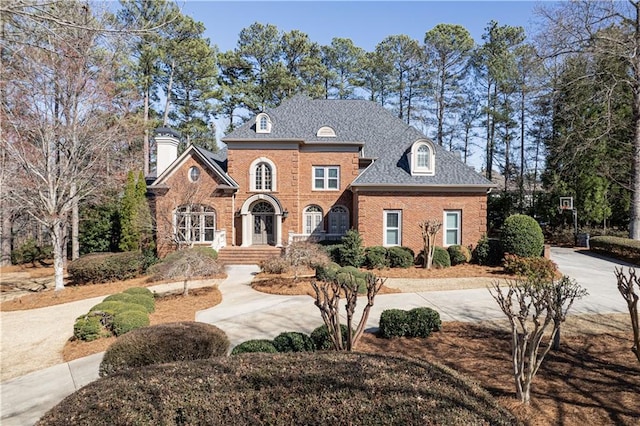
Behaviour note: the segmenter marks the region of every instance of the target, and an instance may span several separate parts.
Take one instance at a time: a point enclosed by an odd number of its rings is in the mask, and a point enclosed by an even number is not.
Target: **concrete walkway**
[[[309,332],[322,323],[318,309],[314,306],[313,299],[307,296],[278,296],[259,293],[249,288],[252,277],[258,270],[257,266],[232,266],[227,269],[228,278],[219,285],[224,298],[222,303],[213,308],[196,313],[196,320],[214,324],[225,331],[234,345],[249,339],[262,338],[272,338],[284,331],[298,331]],[[68,363],[57,365],[1,384],[1,422],[3,426],[32,424],[50,408],[70,393],[97,378],[98,365],[103,354],[98,354]],[[466,290],[440,291],[379,295],[371,311],[367,328],[377,327],[381,311],[391,308],[408,309],[421,306],[432,307],[439,312],[443,321],[473,321],[502,318],[502,313],[486,288]],[[623,263],[593,255],[587,252],[576,252],[571,249],[552,248],[552,259],[558,264],[561,271],[575,279],[589,291],[589,296],[575,303],[570,313],[626,313],[626,304],[617,291],[615,277],[613,273],[614,267],[627,265]]]

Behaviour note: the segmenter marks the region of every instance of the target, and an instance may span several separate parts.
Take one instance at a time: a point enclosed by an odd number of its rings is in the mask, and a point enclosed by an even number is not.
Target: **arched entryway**
[[[242,217],[242,231],[241,229],[242,241],[241,246],[245,247],[263,245],[269,245],[278,247],[282,247],[282,216],[283,210],[278,199],[268,194],[256,194],[246,200],[243,204],[240,212]]]
[[[252,245],[275,245],[274,231],[275,215],[275,209],[271,204],[265,201],[257,201],[251,208],[251,213],[253,217]]]

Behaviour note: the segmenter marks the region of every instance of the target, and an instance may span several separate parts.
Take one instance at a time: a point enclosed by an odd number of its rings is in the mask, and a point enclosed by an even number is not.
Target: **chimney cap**
[[[160,136],[167,135],[172,136],[178,139],[182,138],[181,137],[181,134],[177,131],[173,129],[166,127],[159,127],[161,128],[156,128],[154,132],[156,136]]]

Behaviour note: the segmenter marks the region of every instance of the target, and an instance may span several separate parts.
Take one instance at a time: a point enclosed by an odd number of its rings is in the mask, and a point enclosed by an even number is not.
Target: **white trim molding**
[[[255,125],[256,129],[256,133],[265,134],[271,133],[272,124],[269,116],[265,113],[259,113],[256,117],[256,123]]]
[[[254,160],[250,165],[249,170],[249,186],[251,192],[273,192],[277,191],[277,170],[276,165],[273,161],[266,157],[259,157]],[[264,163],[268,165],[271,169],[271,188],[267,189],[260,189],[256,188],[256,169],[260,163]],[[264,184],[264,176],[263,178],[263,186]]]
[[[426,139],[419,139],[412,145],[410,159],[411,175],[424,175],[431,176],[435,174],[435,148],[432,142]]]

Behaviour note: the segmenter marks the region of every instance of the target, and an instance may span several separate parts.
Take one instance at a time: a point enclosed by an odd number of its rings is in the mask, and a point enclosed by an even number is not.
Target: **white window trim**
[[[383,210],[383,246],[385,247],[402,246],[402,210]],[[387,232],[388,228],[387,223],[387,218],[389,213],[398,213],[398,243],[389,243],[387,240]]]
[[[259,113],[256,117],[255,127],[256,129],[256,133],[266,134],[271,133],[272,124],[269,116],[265,113]],[[267,122],[267,127],[266,129],[262,129],[260,123],[261,125],[261,120],[262,118],[266,118]]]
[[[308,233],[307,226],[307,215],[315,216],[320,215],[320,221],[316,228],[320,228],[318,232],[324,232],[324,210],[318,205],[313,204],[307,206],[303,209],[302,226],[302,231],[303,235],[314,235],[315,229]],[[313,207],[316,207],[321,211],[317,212],[309,212],[308,210]]]
[[[435,149],[432,143],[425,139],[420,139],[413,144],[411,149],[410,160],[411,174],[415,176],[416,175],[422,175],[431,176],[435,174]],[[419,167],[417,163],[417,159],[418,149],[423,146],[426,146],[429,150],[429,167]]]
[[[313,191],[340,191],[340,166],[312,166],[312,176],[311,187]],[[336,169],[337,171],[337,186],[336,188],[328,188],[329,176],[328,171],[331,169]],[[315,184],[316,182],[316,169],[324,169],[323,186],[322,188],[317,188]]]
[[[334,129],[328,126],[322,126],[317,132],[316,136],[319,137],[324,137],[335,138],[336,136]]]
[[[461,245],[462,227],[462,210],[444,210],[443,215],[443,247],[448,247],[452,245]],[[456,228],[447,228],[447,216],[450,214],[456,214],[458,219],[457,221],[458,227]],[[456,243],[452,244],[447,244],[447,231],[455,229],[457,232],[457,239]]]
[[[251,192],[273,192],[277,191],[277,169],[275,163],[269,159],[265,157],[261,157],[256,159],[250,164],[249,171],[249,186]],[[267,163],[271,168],[272,177],[271,175],[272,182],[271,189],[256,189],[256,169],[259,163]]]
[[[216,237],[217,213],[210,205],[199,205],[185,206],[180,206],[174,211],[173,215],[174,235],[177,241],[181,243],[213,243]],[[179,214],[184,216],[185,222],[185,239],[181,239],[179,233],[179,222],[178,218]],[[191,240],[192,232],[194,227],[192,220],[196,216],[198,220],[199,238],[196,240]],[[205,227],[206,217],[213,217],[213,227]],[[213,230],[213,234],[211,240],[206,239],[206,230]],[[194,208],[199,210],[203,210],[206,208],[211,209],[211,211],[199,211],[193,212]],[[179,212],[179,208],[188,207],[187,211]]]

